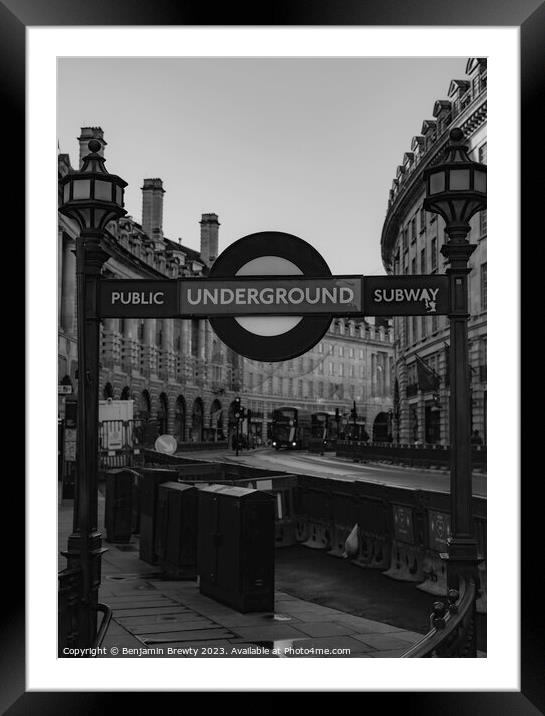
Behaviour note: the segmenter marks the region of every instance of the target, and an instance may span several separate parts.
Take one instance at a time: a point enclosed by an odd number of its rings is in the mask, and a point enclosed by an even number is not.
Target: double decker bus
[[[273,410],[271,431],[272,445],[277,451],[281,448],[292,449],[302,449],[307,447],[308,441],[311,436],[311,417],[309,412],[297,407],[286,406]]]

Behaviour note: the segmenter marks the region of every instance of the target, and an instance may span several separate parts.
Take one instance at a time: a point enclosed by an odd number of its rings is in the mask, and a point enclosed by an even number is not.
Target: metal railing
[[[82,570],[78,567],[64,569],[58,573],[58,656],[66,656],[65,650],[76,649],[79,641],[79,621],[81,617],[80,611]],[[95,607],[96,611],[103,614],[97,634],[91,649],[94,650],[102,645],[114,613],[110,607],[99,602]],[[90,656],[97,655],[91,651]]]
[[[476,646],[475,609],[477,594],[476,582],[471,578],[460,577],[460,590],[449,589],[447,596],[447,602],[435,601],[430,619],[430,630],[426,635],[403,654],[400,658],[475,658],[477,654]]]
[[[99,423],[99,464],[101,469],[128,467],[138,464],[141,460],[141,451],[145,437],[145,421],[140,419],[124,420],[107,420]]]

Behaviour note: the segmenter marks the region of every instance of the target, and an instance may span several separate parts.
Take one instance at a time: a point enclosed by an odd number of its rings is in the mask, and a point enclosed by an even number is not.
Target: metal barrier
[[[357,524],[357,553],[349,555],[351,562],[361,567],[379,569],[388,577],[401,581],[413,582],[422,591],[435,595],[447,595],[446,567],[440,555],[447,551],[447,541],[450,534],[450,495],[443,493],[368,483],[360,481],[346,481],[306,476],[297,476],[295,511],[295,539],[305,546],[326,551],[333,556],[346,557],[345,544],[348,536]],[[479,612],[486,612],[486,498],[474,496],[473,501],[474,531],[478,544],[479,555],[483,560],[480,566],[480,594],[477,606]]]
[[[469,578],[460,577],[459,591],[452,589],[448,591],[446,603],[438,601],[434,603],[432,613],[430,617],[430,630],[426,635],[403,654],[400,658],[473,658],[477,657],[475,619],[475,607],[477,592],[475,581]]]
[[[226,450],[229,448],[227,441],[204,441],[200,442],[178,442],[177,452],[197,451]]]
[[[371,443],[367,442],[338,440],[336,452],[338,457],[350,458],[355,461],[385,461],[419,467],[447,467],[450,463],[450,447],[446,446],[429,444],[423,445],[411,445],[407,444],[395,445],[388,443]],[[472,446],[472,465],[474,469],[486,470],[487,460],[487,453],[486,446]]]
[[[131,467],[142,463],[142,449],[144,442],[144,421],[139,419],[127,420],[107,420],[99,423],[99,469]]]

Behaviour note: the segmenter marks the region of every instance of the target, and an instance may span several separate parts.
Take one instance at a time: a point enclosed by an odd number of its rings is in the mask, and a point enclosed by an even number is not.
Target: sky
[[[164,189],[163,235],[198,250],[201,213],[218,213],[220,251],[239,238],[258,231],[283,231],[304,238],[322,254],[334,274],[383,274],[379,242],[390,188],[397,167],[425,119],[431,119],[435,99],[446,99],[451,79],[464,79],[467,58],[154,58],[63,58],[58,60],[57,127],[60,152],[69,153],[73,167],[78,167],[80,127],[97,125],[104,129],[106,168],[126,180],[125,207],[134,220],[141,222],[143,178],[161,177]]]

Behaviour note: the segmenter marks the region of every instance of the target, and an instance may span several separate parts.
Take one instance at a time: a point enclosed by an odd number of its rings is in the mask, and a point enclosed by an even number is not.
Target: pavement
[[[179,455],[197,459],[230,462],[282,472],[332,478],[340,480],[357,480],[379,484],[449,493],[450,489],[450,476],[448,468],[436,469],[429,469],[373,462],[367,463],[354,463],[351,459],[337,457],[333,452],[322,455],[300,451],[283,450],[277,451],[268,447],[252,450],[243,450],[237,458],[232,450],[218,451],[182,451]],[[472,476],[474,495],[486,497],[487,491],[487,482],[486,473],[474,472]]]
[[[162,579],[159,569],[139,560],[138,536],[133,536],[128,545],[103,544],[109,548],[102,557],[102,582],[98,598],[113,609],[113,617],[103,644],[102,658],[170,658],[216,658],[220,657],[243,658],[396,658],[422,637],[421,633],[304,599],[281,589],[276,591],[274,613],[262,612],[243,614],[201,594],[196,581],[178,581]],[[64,549],[72,526],[73,502],[68,500],[59,506],[59,549]],[[99,529],[104,524],[104,497],[99,494]],[[66,560],[59,555],[59,570],[65,566]]]

